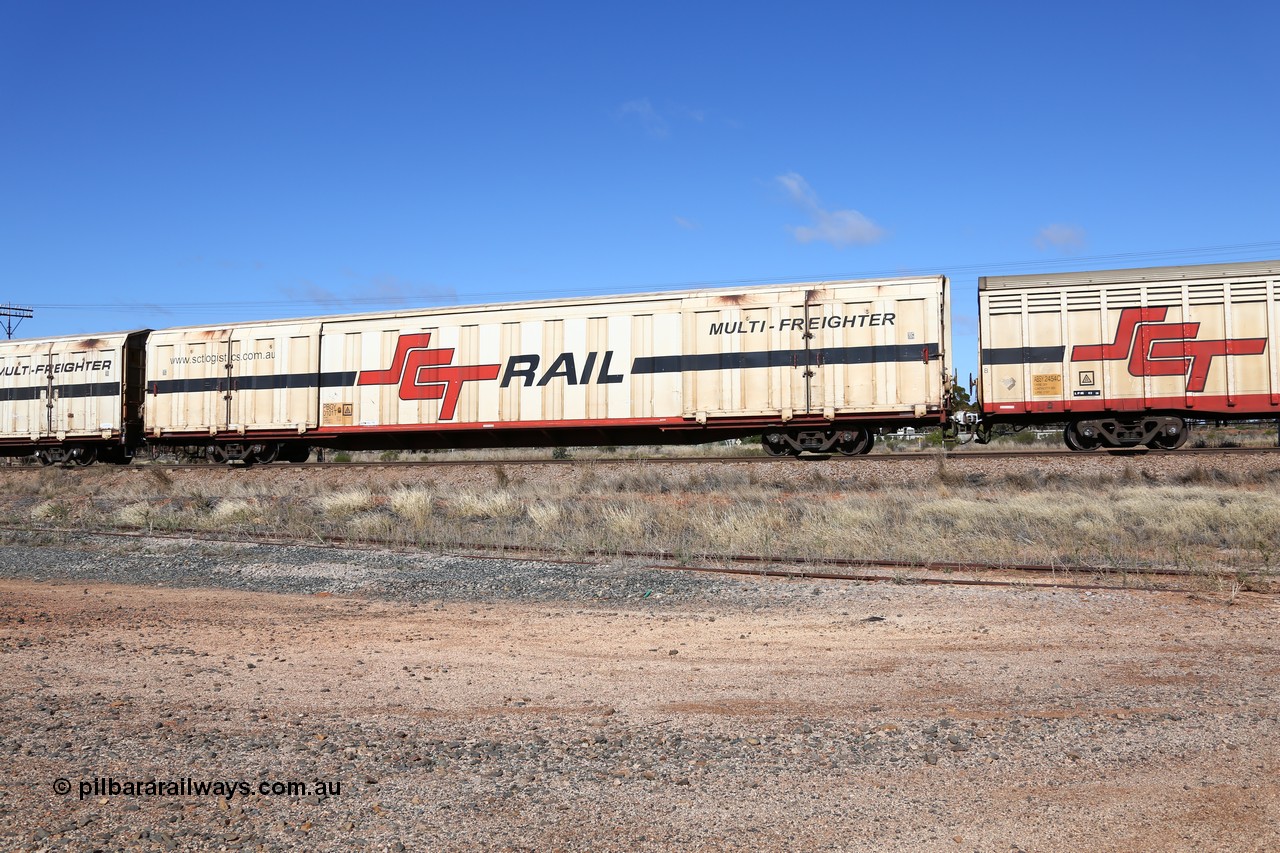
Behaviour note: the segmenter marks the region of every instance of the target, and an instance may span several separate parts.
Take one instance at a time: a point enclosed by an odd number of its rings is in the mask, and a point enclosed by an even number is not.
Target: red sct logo
[[[1191,392],[1204,392],[1212,359],[1216,356],[1231,355],[1256,355],[1265,352],[1267,338],[1196,340],[1200,323],[1164,323],[1168,307],[1125,308],[1121,312],[1115,340],[1109,344],[1075,346],[1072,350],[1071,362],[1128,359],[1128,372],[1134,376],[1162,376],[1183,375],[1187,377],[1186,391]]]
[[[417,400],[430,399],[442,401],[438,420],[453,420],[463,382],[496,379],[501,365],[452,366],[454,348],[428,349],[431,333],[400,335],[389,369],[364,371],[359,374],[357,386],[399,384],[399,398],[403,400]]]

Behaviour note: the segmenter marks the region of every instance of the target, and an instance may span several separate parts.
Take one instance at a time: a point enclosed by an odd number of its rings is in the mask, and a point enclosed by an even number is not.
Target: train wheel
[[[214,444],[207,447],[205,451],[205,455],[210,461],[218,464],[222,464],[226,463],[229,457],[224,447],[220,445]]]
[[[1170,450],[1175,450],[1185,445],[1189,438],[1190,432],[1184,426],[1174,435],[1170,436],[1162,433],[1151,440],[1148,444],[1148,446],[1155,449]]]
[[[845,431],[848,438],[837,443],[836,447],[840,453],[847,456],[862,455],[869,452],[874,443],[874,435],[868,429],[860,429]]]
[[[777,457],[787,456],[793,454],[790,446],[786,443],[785,438],[781,433],[765,433],[761,438],[761,447],[768,456]]]
[[[1069,449],[1073,451],[1084,452],[1096,450],[1103,444],[1100,435],[1085,435],[1079,428],[1078,423],[1073,422],[1068,424],[1064,430],[1064,440]]]
[[[51,451],[47,449],[41,449],[36,452],[36,456],[42,466],[51,466],[56,462]]]
[[[97,459],[97,448],[90,446],[88,447],[78,448],[71,452],[70,459],[76,466],[85,467],[92,465]]]
[[[252,462],[267,464],[274,462],[278,457],[280,450],[280,445],[277,443],[267,443],[269,444],[255,445],[254,444],[251,455]]]

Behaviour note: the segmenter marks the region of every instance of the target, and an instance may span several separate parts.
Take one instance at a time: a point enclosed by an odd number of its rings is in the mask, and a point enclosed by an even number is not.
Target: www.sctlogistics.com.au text
[[[124,796],[129,797],[222,797],[229,800],[235,797],[270,796],[312,796],[327,797],[342,795],[342,782],[335,780],[305,781],[291,780],[199,780],[188,777],[177,779],[118,779],[111,776],[79,780],[76,787],[79,798]],[[54,781],[55,793],[69,794],[73,788],[69,779],[60,778]]]

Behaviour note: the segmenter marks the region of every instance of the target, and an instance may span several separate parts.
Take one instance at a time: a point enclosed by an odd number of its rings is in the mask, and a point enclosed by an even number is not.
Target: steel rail
[[[1129,584],[1127,579],[1147,577],[1237,581],[1255,573],[1174,569],[1163,567],[1123,567],[1028,564],[996,564],[984,562],[866,560],[806,558],[781,560],[752,555],[708,555],[710,559],[757,566],[753,568],[654,564],[645,567],[655,570],[705,572],[761,577],[935,585],[1037,587],[1054,588],[1175,592],[1195,592],[1191,588]],[[252,544],[284,547],[341,548],[354,551],[375,549],[395,553],[420,555],[424,547],[441,549],[446,555],[484,559],[527,560],[565,564],[580,564],[584,562],[555,549],[530,547],[516,549],[472,543],[438,542],[409,547],[399,543],[336,536],[311,539],[291,539],[245,532],[229,536],[212,535],[206,531],[189,530],[149,531],[141,529],[89,530],[68,528],[0,526],[0,531],[57,534],[74,537],[98,536],[228,544]],[[1049,575],[1052,580],[1003,580],[930,575],[904,576],[903,570],[953,573],[1006,573],[1018,575]],[[579,553],[588,558],[614,558],[623,557],[675,560],[668,552],[636,550],[590,550]],[[832,572],[803,568],[786,568],[786,564],[805,566],[827,565],[864,570],[860,572]],[[1082,576],[1123,578],[1123,585],[1065,580]],[[1280,591],[1254,589],[1257,594],[1277,595]],[[893,574],[873,573],[877,568]]]
[[[819,454],[796,457],[772,457],[764,455],[729,456],[695,456],[603,457],[556,459],[544,458],[490,459],[437,459],[373,461],[282,463],[231,465],[208,462],[186,463],[150,462],[138,465],[113,466],[107,465],[94,466],[86,470],[128,471],[175,470],[266,470],[273,471],[306,470],[448,467],[453,466],[503,466],[625,465],[632,464],[674,465],[685,464],[770,464],[781,465],[811,462],[834,461],[855,464],[867,462],[887,462],[891,463],[1015,459],[1162,458],[1191,458],[1239,455],[1280,455],[1280,447],[1238,447],[1234,448],[1184,448],[1173,451],[1144,448],[1099,450],[1089,454],[1065,450],[954,451],[914,451],[850,456]],[[25,464],[0,464],[0,471],[42,471],[52,469],[83,470],[72,466],[44,466]]]
[[[787,570],[781,569],[737,569],[730,567],[690,566],[670,566],[652,565],[645,567],[658,570],[684,571],[784,578],[884,583],[904,585],[943,585],[999,587],[1025,587],[1067,589],[1189,593],[1194,591],[1189,588],[1143,585],[1123,585],[1075,582],[1065,583],[1058,581],[1006,580],[928,576],[905,577],[894,575],[835,573]],[[1022,571],[1022,567],[1010,566],[1009,570]]]

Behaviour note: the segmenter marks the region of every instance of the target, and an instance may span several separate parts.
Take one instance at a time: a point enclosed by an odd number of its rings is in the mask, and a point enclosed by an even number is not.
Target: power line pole
[[[12,339],[14,332],[20,324],[22,319],[34,317],[32,308],[15,306],[9,303],[4,303],[0,308],[0,324],[2,324],[8,339]]]

